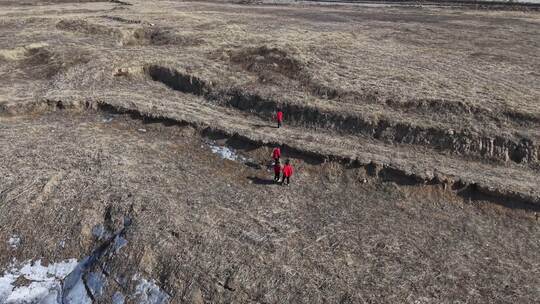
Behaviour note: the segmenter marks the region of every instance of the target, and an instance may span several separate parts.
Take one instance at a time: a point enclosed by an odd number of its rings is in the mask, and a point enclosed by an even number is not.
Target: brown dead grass
[[[136,223],[127,236],[130,245],[123,254],[108,261],[114,272],[128,278],[136,271],[146,272],[180,304],[195,299],[211,302],[317,303],[408,302],[438,302],[533,303],[539,298],[538,285],[538,225],[531,211],[511,208],[519,203],[493,207],[498,198],[460,197],[458,191],[396,179],[374,178],[362,167],[347,168],[336,162],[322,162],[288,150],[297,171],[290,189],[269,185],[264,165],[270,152],[267,147],[245,147],[243,151],[260,167],[225,161],[210,153],[194,129],[178,127],[178,121],[254,143],[284,143],[309,155],[335,155],[365,163],[389,164],[415,177],[451,176],[490,187],[532,195],[537,192],[538,170],[518,163],[501,164],[370,137],[343,134],[303,120],[277,131],[262,114],[223,106],[220,96],[199,96],[174,91],[149,77],[142,68],[154,65],[172,68],[186,81],[205,83],[217,89],[239,90],[283,103],[339,113],[346,119],[361,114],[373,122],[383,118],[391,123],[409,123],[421,131],[431,128],[450,132],[469,130],[478,134],[530,138],[537,146],[539,106],[538,14],[530,13],[360,7],[256,6],[168,1],[152,2],[134,0],[131,7],[111,3],[46,5],[33,7],[10,5],[1,11],[0,110],[11,113],[67,107],[85,109],[101,103],[166,120],[159,122],[133,120],[127,116],[101,117],[102,112],[79,115],[62,111],[44,116],[2,118],[0,132],[8,145],[0,145],[0,239],[7,239],[13,232],[22,236],[24,246],[16,251],[0,246],[0,266],[5,266],[15,257],[21,260],[39,257],[51,260],[85,255],[97,244],[90,234],[92,226],[132,214]],[[40,48],[27,48],[34,43],[44,43]],[[214,139],[229,143],[228,136]],[[67,247],[57,246],[62,239]]]
[[[128,115],[109,116],[93,113],[80,114],[58,112],[38,117],[2,118],[1,136],[14,145],[0,145],[0,152],[9,157],[0,164],[2,188],[0,239],[4,240],[17,233],[23,242],[17,250],[0,247],[0,264],[5,265],[14,257],[21,260],[42,256],[54,260],[86,255],[96,244],[90,230],[97,224],[112,225],[128,214],[135,221],[126,236],[128,244],[120,253],[103,259],[111,277],[132,276],[139,271],[155,279],[158,285],[172,296],[172,304],[190,301],[192,292],[213,303],[263,301],[271,303],[378,302],[443,302],[447,300],[469,302],[535,302],[538,277],[532,268],[538,261],[538,244],[530,241],[539,237],[539,225],[525,211],[500,212],[490,204],[463,201],[448,191],[432,186],[404,186],[371,178],[355,169],[347,169],[334,163],[312,165],[285,152],[298,170],[289,188],[263,183],[271,179],[271,172],[218,158],[190,127],[168,126],[159,122],[133,120]],[[242,153],[258,162],[265,162],[268,152],[246,146]],[[355,178],[362,175],[368,178],[367,184]],[[129,296],[131,285],[122,291]]]
[[[85,20],[81,20],[75,19],[77,20],[60,20],[56,25],[57,28],[61,30],[74,32],[84,34],[90,35],[94,35],[113,36],[111,37],[119,36],[119,31],[106,26],[101,25],[92,23]]]

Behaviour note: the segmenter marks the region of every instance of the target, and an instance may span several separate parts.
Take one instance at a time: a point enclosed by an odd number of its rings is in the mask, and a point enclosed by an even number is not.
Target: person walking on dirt
[[[282,113],[281,109],[278,109],[276,114],[277,126],[279,129],[282,125],[283,117],[283,111]]]
[[[272,158],[274,161],[278,161],[279,162],[281,155],[281,151],[279,146],[277,146],[273,149],[272,154]]]
[[[279,159],[278,159],[274,161],[274,168],[274,182],[276,182],[276,183],[280,181],[281,175],[282,166],[281,165]]]
[[[286,182],[287,187],[290,183],[290,178],[293,174],[293,170],[294,172],[292,165],[290,164],[290,160],[286,160],[285,164],[282,170],[283,171],[283,175],[281,183],[282,185]]]

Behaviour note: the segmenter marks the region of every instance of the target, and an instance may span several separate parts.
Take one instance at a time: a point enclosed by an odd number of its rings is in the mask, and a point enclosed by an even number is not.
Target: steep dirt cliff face
[[[535,303],[540,297],[538,289],[540,187],[540,78],[538,13],[530,12],[398,7],[290,5],[242,5],[163,1],[95,2],[91,1],[36,3],[27,0],[24,5],[12,2],[0,3],[0,243],[0,303],[319,303],[438,303],[442,302]],[[270,152],[278,145],[295,168],[290,187],[273,182]],[[278,129],[273,118],[278,108],[284,112],[284,126]]]

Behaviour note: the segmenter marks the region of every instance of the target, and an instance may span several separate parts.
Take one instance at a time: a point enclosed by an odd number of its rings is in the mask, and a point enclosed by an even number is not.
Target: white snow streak
[[[234,150],[228,147],[224,146],[219,146],[212,144],[209,145],[213,153],[220,155],[221,158],[226,159],[233,161],[240,160],[238,159],[243,160],[243,157],[239,156]]]

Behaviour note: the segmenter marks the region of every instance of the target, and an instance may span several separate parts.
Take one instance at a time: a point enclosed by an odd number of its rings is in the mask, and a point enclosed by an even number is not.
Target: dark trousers
[[[277,182],[280,180],[280,174],[278,171],[276,174],[275,172],[274,181]]]
[[[290,177],[283,176],[281,183],[282,184],[284,184],[286,180],[286,186],[287,185],[291,184],[290,183]]]
[[[277,123],[277,127],[280,128],[282,124],[282,122],[278,120]]]

